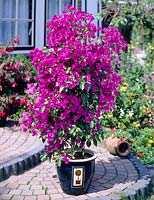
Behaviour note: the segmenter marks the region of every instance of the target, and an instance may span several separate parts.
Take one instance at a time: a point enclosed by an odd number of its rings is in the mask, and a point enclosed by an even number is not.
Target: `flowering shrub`
[[[154,127],[154,101],[153,96],[154,78],[152,70],[152,68],[147,71],[147,68],[136,59],[131,56],[127,54],[127,55],[123,61],[123,64],[121,64],[121,69],[119,70],[119,74],[121,75],[123,79],[123,83],[120,88],[120,94],[116,99],[115,106],[116,104],[116,109],[108,113],[108,115],[104,115],[102,122],[104,126],[106,126],[110,128],[114,127],[116,129],[126,130],[130,129],[133,134],[138,128],[141,129],[145,127]]]
[[[150,66],[148,69],[144,63],[140,63],[140,61],[132,56],[132,52],[129,51],[132,47],[132,43],[128,48],[127,54],[123,58],[121,66],[114,66],[122,77],[123,79],[123,84],[119,87],[120,94],[115,101],[115,105],[116,109],[112,109],[106,116],[105,113],[102,117],[102,125],[106,127],[106,135],[112,135],[120,137],[124,137],[128,139],[132,146],[132,150],[135,155],[146,164],[148,163],[150,164],[154,163],[153,155],[154,151],[153,144],[150,146],[149,140],[153,140],[154,134],[153,136],[154,122],[154,95],[153,91],[154,85],[154,75],[153,70]]]
[[[19,59],[18,56],[13,56],[8,53],[13,52],[15,44],[19,42],[19,40],[15,38],[12,43],[7,46],[3,47],[0,47],[0,122],[4,117],[5,119],[8,114],[12,114],[19,107],[23,104],[23,99],[24,91],[26,88],[26,84],[31,81],[31,68],[25,65],[25,62],[22,62],[22,59]]]
[[[119,60],[119,55],[121,51],[125,50],[126,44],[118,30],[112,27],[103,29],[103,31],[99,41],[96,41],[96,27],[92,22],[94,19],[92,15],[84,12],[78,11],[74,8],[68,5],[62,16],[55,15],[48,25],[49,33],[47,37],[48,43],[47,49],[43,50],[36,49],[31,52],[32,62],[38,72],[38,76],[35,77],[38,83],[29,87],[29,94],[32,100],[28,108],[28,112],[23,112],[23,118],[19,120],[23,131],[29,130],[34,135],[39,135],[43,141],[47,141],[46,148],[46,155],[49,159],[54,158],[58,164],[62,160],[66,163],[68,163],[69,157],[73,158],[78,150],[84,149],[85,145],[90,146],[92,141],[96,146],[98,140],[103,135],[99,121],[100,121],[102,109],[107,113],[114,104],[114,98],[119,94],[117,90],[118,87],[121,82],[121,78],[112,68],[111,64],[114,59]],[[66,149],[71,146],[71,155],[68,155]]]

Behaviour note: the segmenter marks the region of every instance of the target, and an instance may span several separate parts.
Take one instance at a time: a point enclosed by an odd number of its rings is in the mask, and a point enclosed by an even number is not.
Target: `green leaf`
[[[91,145],[91,141],[89,139],[86,143],[87,147],[90,147]]]
[[[42,112],[44,112],[46,107],[44,105],[41,109]]]
[[[60,87],[59,92],[62,92],[64,89],[64,87]]]
[[[84,90],[85,80],[82,80],[79,86],[81,90]]]
[[[76,145],[74,148],[74,151],[77,152],[80,150],[79,146]]]
[[[93,142],[94,145],[97,146],[97,140],[94,139]]]
[[[42,153],[42,155],[40,157],[41,161],[45,161],[47,158],[47,157],[46,153]]]
[[[88,97],[87,99],[87,94],[85,93],[84,92],[81,96],[82,99],[84,104],[86,104]]]

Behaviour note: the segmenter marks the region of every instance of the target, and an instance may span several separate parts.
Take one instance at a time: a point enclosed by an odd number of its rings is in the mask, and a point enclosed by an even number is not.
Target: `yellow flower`
[[[113,116],[112,112],[111,114],[110,112],[107,116],[110,118],[114,117]]]
[[[146,50],[153,50],[154,48],[154,46],[150,45],[149,45]]]
[[[133,122],[133,124],[136,128],[140,127],[140,124],[137,122]]]
[[[146,95],[143,95],[144,100],[145,99],[147,99],[150,98]]]
[[[124,82],[123,85],[124,86],[128,86],[128,83]]]
[[[123,125],[123,129],[126,129],[126,127],[127,126]]]
[[[127,88],[128,87],[122,86],[121,85],[120,91],[124,91],[125,92]]]
[[[144,121],[145,123],[148,122],[148,118],[145,118]]]
[[[134,49],[136,47],[133,45],[129,45],[130,49]]]
[[[153,142],[153,140],[149,140],[149,144],[152,144]]]
[[[149,142],[148,147],[150,148],[152,146]]]
[[[148,85],[145,85],[145,89],[148,89]]]
[[[129,95],[132,96],[135,94],[132,92],[130,92]]]

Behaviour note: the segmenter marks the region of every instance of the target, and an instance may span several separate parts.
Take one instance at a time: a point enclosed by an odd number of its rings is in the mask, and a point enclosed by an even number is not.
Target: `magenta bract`
[[[97,29],[93,22],[94,18],[92,15],[78,10],[68,5],[62,16],[55,15],[48,25],[49,33],[47,37],[48,47],[43,50],[36,49],[31,52],[32,60],[32,65],[34,65],[38,72],[38,76],[35,77],[37,84],[29,85],[29,93],[33,103],[29,107],[29,111],[22,116],[21,125],[24,131],[28,129],[34,135],[38,134],[45,141],[47,141],[46,152],[49,158],[53,158],[57,161],[61,159],[67,162],[70,155],[67,155],[66,147],[71,147],[75,151],[85,147],[86,143],[89,147],[92,141],[96,144],[102,134],[99,122],[102,110],[103,110],[107,113],[112,107],[114,103],[114,99],[118,94],[118,87],[121,82],[121,77],[112,69],[112,62],[119,61],[119,56],[120,52],[125,50],[126,44],[123,38],[117,29],[113,27],[106,28],[102,30],[102,33],[98,41],[97,34]]]

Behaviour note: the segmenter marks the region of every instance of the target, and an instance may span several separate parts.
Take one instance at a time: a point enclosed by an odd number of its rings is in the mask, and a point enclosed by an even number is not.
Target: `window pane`
[[[47,21],[49,21],[52,17],[54,14],[61,14],[61,13],[64,9],[66,5],[70,5],[72,4],[72,0],[47,0]]]
[[[18,18],[31,19],[32,19],[32,11],[31,13],[32,9],[32,1],[30,0],[21,0],[23,1],[19,0],[18,11]]]
[[[32,45],[32,22],[23,21],[19,21],[18,24],[18,34],[20,41],[19,46],[28,45]]]
[[[59,14],[59,0],[48,0],[47,3],[47,21],[51,19],[54,14]]]
[[[0,0],[0,18],[15,18],[16,14],[16,0]]]
[[[3,30],[1,31],[0,32],[0,42],[1,46],[3,43],[3,45],[11,41],[12,41],[12,40],[15,36],[15,22],[6,21],[0,20],[0,30]]]
[[[64,0],[66,1],[62,1],[62,8],[60,9],[64,10],[67,5],[71,5],[72,4],[72,0]]]

